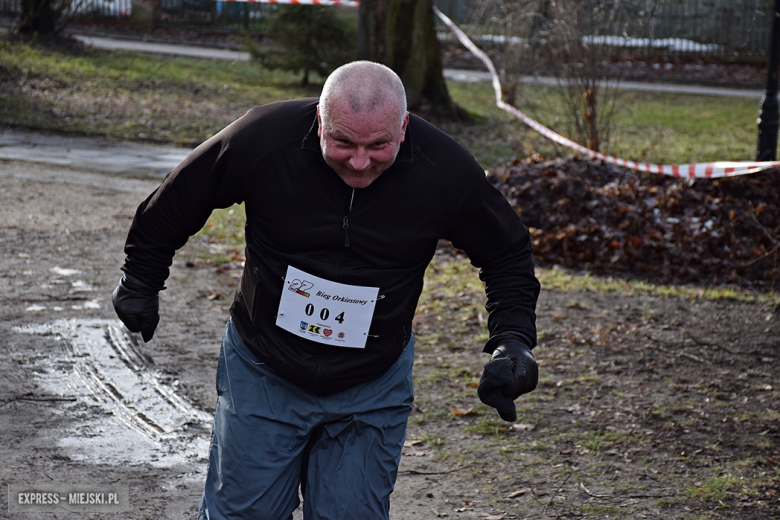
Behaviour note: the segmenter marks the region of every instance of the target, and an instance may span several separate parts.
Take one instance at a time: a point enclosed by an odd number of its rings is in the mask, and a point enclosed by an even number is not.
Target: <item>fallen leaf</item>
[[[430,453],[423,451],[413,450],[407,450],[409,451],[404,451],[401,453],[405,456],[418,457],[424,457],[428,455]]]
[[[469,415],[474,413],[474,409],[472,408],[465,409],[459,408],[452,408],[451,411],[452,414],[458,416],[462,416]]]
[[[531,491],[531,489],[529,488],[525,488],[513,492],[508,495],[507,498],[515,498],[519,496],[521,496]]]

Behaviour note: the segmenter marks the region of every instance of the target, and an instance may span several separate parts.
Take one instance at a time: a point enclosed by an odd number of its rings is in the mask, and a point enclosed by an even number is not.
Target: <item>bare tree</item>
[[[598,151],[609,142],[612,119],[617,103],[616,91],[620,77],[609,76],[609,64],[614,52],[601,37],[608,35],[614,30],[613,24],[619,17],[624,0],[616,0],[599,2],[578,0],[551,0],[550,5],[550,29],[551,58],[555,64],[560,87],[569,113],[569,132],[571,137],[594,151]]]

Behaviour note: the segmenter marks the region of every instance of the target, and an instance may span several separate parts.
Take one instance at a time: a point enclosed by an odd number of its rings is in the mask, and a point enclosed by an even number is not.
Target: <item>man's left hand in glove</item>
[[[517,414],[514,402],[520,395],[530,392],[536,388],[538,380],[538,367],[530,348],[517,338],[508,338],[497,345],[490,360],[486,364],[478,388],[478,394],[481,401],[489,406],[496,408],[501,418],[506,421],[513,422],[517,420]]]

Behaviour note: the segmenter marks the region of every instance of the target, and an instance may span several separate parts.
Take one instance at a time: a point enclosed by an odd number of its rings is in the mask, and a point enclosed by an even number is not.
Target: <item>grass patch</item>
[[[628,157],[657,163],[668,164],[715,161],[720,160],[752,160],[755,154],[755,119],[759,101],[747,98],[734,98],[638,92],[622,92],[620,96],[620,109],[615,120],[616,130],[610,152],[618,155],[637,154]],[[713,140],[708,140],[709,136],[718,136]]]
[[[780,304],[780,295],[773,293],[763,294],[732,287],[707,287],[664,285],[641,280],[633,280],[599,276],[595,276],[589,273],[572,273],[556,268],[544,268],[536,266],[536,275],[545,290],[602,292],[607,293],[614,292],[627,295],[646,295],[689,299],[726,300]],[[468,300],[467,295],[477,298],[484,298],[483,285],[478,276],[478,272],[466,258],[453,258],[431,263],[426,273],[426,281],[427,297],[421,298],[418,313],[430,312],[438,314],[445,313],[454,299]],[[471,310],[466,312],[479,312],[482,305],[481,301],[461,302],[459,308],[463,312],[465,307],[471,305]],[[648,306],[640,313],[644,318],[652,317],[652,310]]]
[[[581,455],[589,454],[598,455],[611,448],[622,448],[628,446],[633,446],[645,444],[648,439],[640,434],[633,432],[614,430],[602,430],[598,431],[588,431],[580,433],[576,435],[568,435],[571,441],[575,442],[575,446]]]
[[[186,249],[180,253],[184,256],[201,260],[209,264],[225,264],[244,261],[245,239],[244,231],[246,219],[244,204],[234,205],[229,208],[215,210],[202,229],[191,238]]]
[[[725,300],[735,300],[747,302],[767,302],[776,304],[780,303],[780,295],[775,293],[763,294],[731,287],[706,287],[663,285],[640,280],[632,280],[594,276],[588,273],[582,274],[570,273],[557,268],[547,269],[536,267],[536,275],[544,289],[551,289],[567,291],[614,292],[630,295],[649,295],[690,299]],[[650,312],[648,307],[643,314]]]
[[[693,499],[708,502],[722,501],[727,499],[727,493],[732,490],[742,495],[750,496],[755,494],[755,490],[751,488],[743,478],[732,474],[723,475],[710,477],[696,483],[692,486],[686,487],[683,491],[685,495]]]
[[[605,514],[607,518],[624,518],[634,513],[627,510],[622,507],[605,504],[584,504],[579,506],[580,512],[588,516],[594,516],[601,517]]]
[[[213,135],[254,106],[280,100],[319,95],[319,88],[301,88],[295,75],[264,70],[255,64],[163,56],[125,51],[109,51],[84,48],[77,45],[61,46],[0,41],[0,72],[5,71],[6,79],[0,73],[0,124],[50,131],[97,135],[126,140],[148,140],[188,146],[196,145]]]
[[[243,250],[245,247],[245,228],[246,216],[244,204],[230,206],[230,208],[215,210],[202,230],[196,236],[196,238],[205,238],[210,241],[224,244],[225,248]]]
[[[751,160],[755,153],[755,121],[758,105],[757,100],[746,98],[732,98],[695,95],[624,91],[618,91],[618,108],[613,119],[611,144],[601,151],[627,159],[666,164],[678,164],[724,160]],[[475,115],[477,123],[472,127],[446,129],[469,150],[480,150],[481,164],[488,168],[536,153],[551,157],[570,154],[528,129],[523,123],[495,106],[495,98],[489,82],[464,83],[448,82],[453,99]],[[527,85],[518,99],[517,108],[557,132],[568,136],[567,109],[557,88]]]
[[[494,412],[489,416],[481,416],[470,426],[466,427],[466,432],[475,434],[488,435],[505,435],[507,432],[507,423],[501,420],[493,419],[495,412]]]

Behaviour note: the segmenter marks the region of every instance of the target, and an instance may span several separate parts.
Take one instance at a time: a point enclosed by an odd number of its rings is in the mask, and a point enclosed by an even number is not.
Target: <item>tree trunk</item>
[[[55,18],[54,13],[51,8],[50,0],[22,0],[21,5],[20,21],[16,31],[24,33],[28,33],[51,34],[55,32]]]
[[[444,118],[467,119],[467,114],[451,100],[443,76],[440,49],[434,27],[433,0],[366,0],[361,2],[358,50],[358,57],[384,64],[393,69],[403,81],[406,90],[409,109]]]

